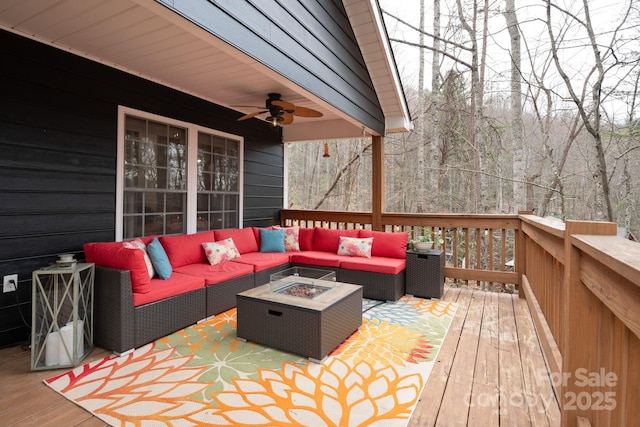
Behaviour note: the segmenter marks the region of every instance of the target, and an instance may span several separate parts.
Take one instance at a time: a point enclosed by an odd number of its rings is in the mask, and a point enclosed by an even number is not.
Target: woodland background
[[[512,213],[528,208],[538,215],[565,219],[613,221],[640,237],[640,127],[639,112],[640,60],[640,2],[633,0],[552,2],[547,0],[522,2],[512,0],[488,1],[404,1],[380,0],[381,7],[416,129],[410,133],[385,135],[385,211],[413,213]],[[371,138],[288,144],[288,204],[289,208],[352,211],[371,211]],[[329,143],[330,158],[322,158],[324,142]]]

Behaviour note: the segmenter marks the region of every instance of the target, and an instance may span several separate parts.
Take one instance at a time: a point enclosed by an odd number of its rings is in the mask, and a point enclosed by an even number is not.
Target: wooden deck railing
[[[385,231],[408,231],[410,239],[417,235],[430,234],[434,242],[443,241],[438,246],[446,252],[445,277],[464,283],[474,282],[484,289],[488,287],[499,286],[503,289],[516,290],[519,284],[517,271],[518,267],[515,257],[515,247],[519,221],[517,215],[469,215],[447,214],[416,214],[382,213],[382,223]],[[299,225],[303,227],[321,227],[339,229],[372,229],[372,213],[360,212],[340,212],[296,210],[281,210],[281,225]]]
[[[561,408],[563,426],[587,425],[600,426],[635,425],[640,417],[640,326],[640,245],[616,236],[616,223],[568,221],[562,224],[528,215],[382,214],[383,228],[387,231],[408,231],[411,236],[425,231],[443,239],[447,257],[446,278],[465,282],[512,284],[519,288],[519,294],[526,297],[544,352]],[[330,212],[294,210],[282,210],[281,225],[318,226],[343,229],[370,228],[373,222],[372,213]],[[513,271],[508,271],[507,261],[514,259]]]

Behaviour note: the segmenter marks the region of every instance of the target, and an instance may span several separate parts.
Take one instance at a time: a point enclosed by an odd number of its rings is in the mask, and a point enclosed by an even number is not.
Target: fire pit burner
[[[299,282],[293,282],[288,285],[274,291],[276,292],[289,295],[299,297],[310,299],[314,298],[331,289],[332,288],[317,285]]]

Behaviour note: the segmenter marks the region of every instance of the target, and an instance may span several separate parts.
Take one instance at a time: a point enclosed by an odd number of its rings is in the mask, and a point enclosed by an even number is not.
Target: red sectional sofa
[[[335,271],[338,281],[362,285],[364,298],[395,301],[404,295],[407,233],[389,233],[364,230],[335,230],[320,228],[286,228],[270,234],[271,230],[249,227],[240,229],[213,230],[194,234],[146,237],[135,241],[137,247],[130,242],[97,242],[84,244],[86,260],[96,264],[94,299],[94,344],[121,354],[236,306],[236,293],[268,283],[271,274],[293,266],[304,266]],[[203,245],[214,243],[215,251],[207,254]],[[152,247],[154,256],[160,247],[160,260],[150,256]],[[285,243],[280,247],[278,240],[286,232]],[[227,261],[227,248],[232,255]],[[165,278],[156,277],[161,271]]]

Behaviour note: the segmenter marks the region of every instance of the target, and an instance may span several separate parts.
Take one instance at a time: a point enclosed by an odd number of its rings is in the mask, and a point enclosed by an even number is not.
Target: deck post
[[[372,138],[372,230],[383,231],[382,214],[384,207],[384,137],[375,135]]]
[[[527,210],[523,210],[518,212],[519,217],[518,220],[518,225],[516,233],[515,251],[514,258],[514,270],[517,275],[517,286],[519,298],[524,299],[525,297],[525,293],[523,287],[523,279],[526,275],[526,246],[525,241],[526,241],[524,233],[522,229],[522,222],[519,215],[532,215],[534,211]]]
[[[562,321],[564,332],[561,345],[562,367],[561,379],[565,376],[575,376],[577,369],[583,369],[592,368],[596,355],[590,352],[585,336],[599,328],[596,303],[589,291],[581,282],[580,251],[572,245],[572,236],[576,234],[599,235],[616,235],[618,225],[608,222],[574,221],[565,221],[564,251],[565,257],[563,288],[563,316]],[[557,388],[561,413],[561,427],[575,426],[576,416],[589,416],[588,410],[580,410],[566,400],[572,396],[577,396],[581,391],[575,380],[562,382]]]

